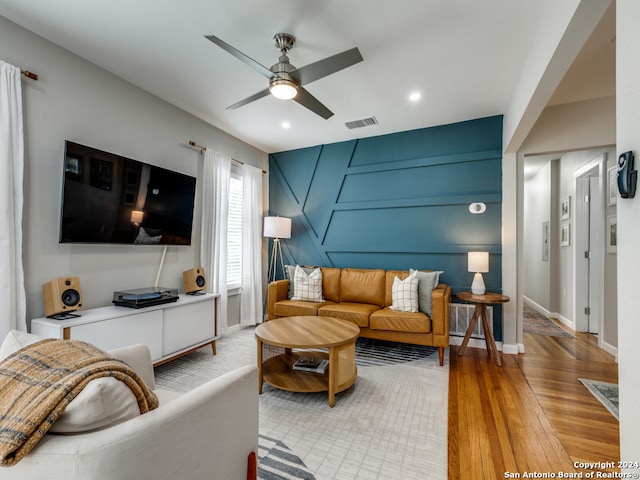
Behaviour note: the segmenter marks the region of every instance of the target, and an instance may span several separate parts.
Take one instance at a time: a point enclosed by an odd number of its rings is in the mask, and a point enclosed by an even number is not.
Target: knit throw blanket
[[[0,457],[2,466],[13,466],[32,450],[60,416],[66,407],[92,379],[104,377],[112,377],[125,383],[136,396],[141,414],[158,407],[158,400],[131,367],[94,346],[85,342],[74,340],[45,339],[21,349],[0,363]]]

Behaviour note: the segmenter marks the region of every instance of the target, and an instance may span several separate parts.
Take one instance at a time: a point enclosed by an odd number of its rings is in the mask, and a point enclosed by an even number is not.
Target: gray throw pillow
[[[410,269],[410,273],[417,272],[418,282],[418,290],[419,310],[427,315],[432,316],[432,292],[438,284],[440,274],[445,273],[442,271],[434,271],[426,272]]]

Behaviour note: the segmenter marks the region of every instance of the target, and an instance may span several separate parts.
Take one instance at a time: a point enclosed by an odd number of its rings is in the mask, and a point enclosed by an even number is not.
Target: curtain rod
[[[26,70],[22,70],[21,68],[21,74],[30,79],[37,81],[38,79],[38,75],[32,72]]]
[[[207,147],[206,147],[199,145],[193,141],[189,139],[188,143],[189,145],[199,149],[202,151],[206,150]],[[231,160],[241,165],[245,165],[245,163],[241,161],[234,159]],[[262,170],[262,173],[264,174],[268,173],[264,170]]]

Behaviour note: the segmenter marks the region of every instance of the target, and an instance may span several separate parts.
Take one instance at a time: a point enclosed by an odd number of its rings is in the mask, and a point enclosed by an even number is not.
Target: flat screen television
[[[75,143],[67,140],[65,144],[64,171],[59,243],[159,245],[191,245],[196,179],[191,176]]]

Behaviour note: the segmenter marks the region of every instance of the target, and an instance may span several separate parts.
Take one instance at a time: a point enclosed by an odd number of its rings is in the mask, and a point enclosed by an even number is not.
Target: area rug
[[[553,336],[569,338],[575,338],[575,336],[561,328],[548,318],[525,302],[523,308],[523,329],[525,333],[547,336]]]
[[[619,401],[618,396],[619,392],[618,388],[618,384],[579,378],[580,381],[589,391],[593,395],[604,405],[615,418],[619,420]]]
[[[260,399],[259,478],[263,480],[297,479],[318,480],[403,480],[407,478],[447,479],[448,351],[443,368],[439,366],[437,349],[359,339],[356,348],[357,380],[353,387],[336,395],[335,408],[329,408],[326,393],[306,394],[282,391],[265,384]],[[205,348],[155,368],[158,387],[187,391],[238,366],[256,363],[255,338],[251,327],[224,337],[217,342],[217,355],[213,356],[210,349]]]

